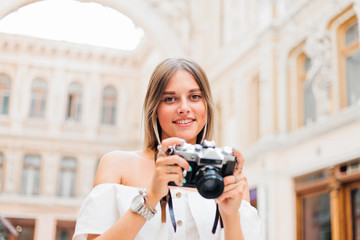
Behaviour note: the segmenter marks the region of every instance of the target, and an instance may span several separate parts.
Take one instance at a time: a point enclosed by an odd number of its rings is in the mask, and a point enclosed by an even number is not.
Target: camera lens
[[[218,170],[218,169],[212,166],[206,166],[202,168],[197,171],[194,181],[197,188],[200,194],[205,198],[209,199],[213,199],[219,197],[222,193],[224,189],[224,187],[223,178],[219,175]]]

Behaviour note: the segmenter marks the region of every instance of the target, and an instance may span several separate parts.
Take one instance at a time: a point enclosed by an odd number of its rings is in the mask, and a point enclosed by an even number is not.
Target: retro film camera
[[[228,147],[216,148],[215,143],[211,141],[204,140],[202,144],[196,144],[194,145],[186,143],[179,145],[170,146],[166,153],[169,155],[178,155],[187,160],[192,169],[192,172],[185,172],[186,183],[182,186],[187,187],[196,187],[198,191],[204,198],[211,199],[217,198],[223,193],[224,187],[223,177],[230,175],[232,175],[237,162],[237,159],[232,152],[232,148]],[[175,185],[172,181],[169,185]]]

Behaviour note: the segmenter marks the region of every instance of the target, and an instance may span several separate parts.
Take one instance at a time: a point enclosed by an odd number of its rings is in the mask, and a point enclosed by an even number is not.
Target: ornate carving
[[[190,35],[191,28],[190,7],[190,0],[151,0],[149,2],[150,6],[160,13],[174,30],[184,45],[188,42]],[[143,0],[146,1],[148,0]]]
[[[328,32],[319,31],[319,29],[314,29],[314,31],[311,31],[305,45],[304,50],[306,54],[311,60],[311,66],[308,72],[306,81],[312,82],[312,89],[316,100],[317,114],[317,118],[321,118],[326,116],[330,114],[330,87],[333,80],[333,76],[331,66],[331,47],[330,40]]]

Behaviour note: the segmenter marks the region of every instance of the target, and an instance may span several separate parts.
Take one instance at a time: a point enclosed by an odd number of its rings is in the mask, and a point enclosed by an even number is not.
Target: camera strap
[[[215,234],[217,227],[219,219],[220,219],[220,224],[221,228],[225,227],[223,226],[223,222],[220,214],[219,209],[218,203],[216,203],[216,213],[213,226],[212,231],[213,234]]]
[[[169,188],[168,194],[165,196],[160,200],[161,212],[161,219],[162,223],[166,223],[166,204],[170,205],[169,206],[169,212],[171,220],[174,230],[175,233],[176,231],[176,222],[173,207],[172,197],[171,196],[170,190]],[[157,155],[158,151],[156,147],[155,150],[155,157],[154,155],[155,163],[157,159]]]

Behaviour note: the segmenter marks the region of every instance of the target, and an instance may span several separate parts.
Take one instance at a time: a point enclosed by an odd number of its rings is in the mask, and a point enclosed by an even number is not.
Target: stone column
[[[28,68],[26,65],[20,64],[18,67],[16,74],[14,83],[13,88],[11,92],[11,96],[12,100],[10,102],[10,107],[9,109],[11,121],[11,129],[15,132],[21,134],[22,128],[22,123],[24,116],[22,103],[21,101],[23,97],[22,86],[25,81],[26,76],[27,74]]]
[[[77,182],[78,195],[79,197],[83,197],[87,195],[90,191],[93,185],[96,170],[96,166],[98,159],[96,155],[94,154],[89,154],[91,153],[84,155],[80,156],[79,160],[78,171],[78,184]]]
[[[85,127],[86,134],[89,138],[96,139],[97,130],[97,126],[99,125],[101,118],[100,104],[102,103],[102,99],[103,88],[99,74],[91,74],[86,77],[88,81],[84,87],[83,106],[82,121]]]
[[[339,190],[340,184],[336,178],[335,175],[335,168],[331,168],[333,169],[330,169],[330,202],[331,222],[331,235],[333,240],[340,240],[340,220],[341,222],[340,213],[340,194]]]
[[[4,192],[7,193],[18,193],[19,191],[18,187],[21,180],[21,168],[22,154],[19,149],[15,146],[13,148],[9,150],[4,152],[4,160],[5,164],[4,173],[5,176],[4,181]]]
[[[56,239],[56,219],[50,216],[40,216],[40,218],[36,219],[35,224],[34,240],[52,239]]]
[[[43,178],[42,183],[44,184],[42,190],[44,195],[49,196],[55,196],[57,192],[58,187],[57,183],[58,183],[59,170],[60,166],[60,154],[54,151],[50,151],[43,154],[43,159],[44,163],[43,168],[44,173],[43,174]]]

